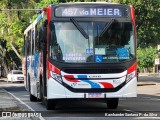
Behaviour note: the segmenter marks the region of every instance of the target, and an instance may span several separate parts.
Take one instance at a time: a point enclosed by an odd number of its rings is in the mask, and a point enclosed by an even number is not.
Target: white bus
[[[49,5],[48,7],[44,8],[42,14],[24,31],[25,45],[24,72],[26,77],[25,84],[26,89],[29,91],[31,101],[42,100],[46,105],[46,109],[55,109],[57,101],[61,100],[72,99],[97,100],[102,100],[106,102],[109,109],[116,109],[118,106],[119,98],[128,97],[136,97],[137,75],[136,46],[137,42],[136,37],[136,30],[134,8],[128,5],[105,3],[63,3],[61,4]]]

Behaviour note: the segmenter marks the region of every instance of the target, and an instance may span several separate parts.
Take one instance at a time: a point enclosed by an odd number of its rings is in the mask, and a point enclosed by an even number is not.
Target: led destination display
[[[90,7],[86,6],[88,7],[57,7],[55,10],[55,16],[58,17],[127,17],[127,9],[123,7],[103,7],[105,6],[101,7],[98,6],[94,7]]]

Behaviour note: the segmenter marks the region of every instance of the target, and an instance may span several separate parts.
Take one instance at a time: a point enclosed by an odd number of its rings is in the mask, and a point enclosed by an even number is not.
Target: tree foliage
[[[138,55],[139,67],[151,67],[153,64],[153,58],[155,55],[155,48],[157,44],[160,44],[160,25],[159,27],[160,19],[160,0],[111,0],[113,2],[117,2],[123,4],[131,4],[135,9],[137,30],[138,46],[139,46],[138,51]],[[13,63],[11,61],[13,61],[18,67],[19,59],[20,61],[22,57],[23,39],[23,32],[25,29],[32,21],[37,15],[37,13],[32,11],[24,11],[26,12],[19,11],[15,11],[13,12],[0,12],[0,44],[2,48],[6,50],[5,54],[8,56],[8,63]],[[95,2],[96,0],[2,0],[0,2],[1,9],[14,9],[19,8],[17,9],[32,8],[40,8],[48,6],[50,4],[55,4],[67,2]],[[111,1],[109,0],[98,0],[96,1]],[[149,54],[145,54],[145,52],[151,53]],[[5,47],[4,44],[1,43],[5,43]],[[0,55],[2,55],[1,51]]]
[[[114,0],[115,2],[119,2],[122,4],[129,4],[133,6],[135,10],[136,18],[137,31],[138,45],[139,48],[137,50],[138,66],[140,69],[145,68],[151,69],[152,68],[154,64],[155,56],[157,56],[158,55],[156,51],[157,44],[160,44],[160,25],[159,27],[160,19],[160,0]]]
[[[155,58],[157,55],[157,49],[150,46],[151,47],[142,48],[138,48],[137,50],[138,64],[139,69],[147,68],[150,69],[153,67]]]
[[[5,71],[8,72],[7,69],[14,66],[17,67],[21,65],[22,54],[23,42],[23,32],[25,28],[29,25],[29,22],[31,18],[27,16],[31,16],[35,14],[34,12],[30,12],[28,11],[24,13],[25,12],[15,11],[9,11],[11,12],[5,11],[1,11],[0,14],[0,44],[1,50],[5,51],[4,52],[0,52],[0,56],[2,56],[1,62],[5,68]],[[0,3],[1,9],[19,9],[30,8],[34,8],[35,1],[33,0],[1,0]]]
[[[137,30],[138,46],[144,48],[150,46],[157,46],[155,45],[160,44],[160,29],[159,25],[160,21],[160,0],[116,0],[114,1],[119,2],[123,4],[131,4],[135,9],[136,18]]]

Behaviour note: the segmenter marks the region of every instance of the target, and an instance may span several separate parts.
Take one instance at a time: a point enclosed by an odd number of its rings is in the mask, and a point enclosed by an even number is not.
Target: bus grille
[[[64,69],[61,71],[67,72],[65,73],[76,74],[100,74],[115,73],[120,73],[126,71],[123,69],[112,69],[100,68],[102,69],[93,68],[87,69],[89,68],[84,69],[80,69],[74,68],[76,69]]]

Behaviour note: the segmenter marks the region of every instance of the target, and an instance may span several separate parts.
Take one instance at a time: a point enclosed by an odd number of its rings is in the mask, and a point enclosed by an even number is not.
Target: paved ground
[[[20,101],[15,98],[15,97],[5,90],[3,89],[1,85],[0,86],[0,120],[23,120],[21,119],[26,120],[39,120],[40,118],[38,117],[27,117],[32,114],[33,113],[29,111],[32,111],[24,105],[23,104],[19,104]],[[8,79],[4,78],[1,78],[0,80],[0,84],[2,82],[4,82]],[[17,116],[22,116],[24,115],[28,116],[26,117],[19,117]],[[18,114],[18,113],[22,113],[23,114]],[[28,112],[28,113],[26,112],[27,110]],[[25,111],[24,113],[22,112]],[[8,117],[11,116],[13,117]],[[34,111],[33,112],[34,114]]]
[[[0,111],[6,110],[4,111],[13,110],[19,110],[19,109],[15,102],[13,97],[4,90],[5,89],[0,88]]]
[[[5,117],[1,118],[2,114],[3,116],[2,112],[7,111],[15,111],[20,112],[27,111],[31,111],[30,109],[23,105],[17,104],[18,100],[14,98],[15,97],[10,94],[10,93],[3,89],[1,85],[0,86],[0,120],[17,120],[17,118],[7,118],[9,117],[3,118]],[[139,94],[157,94],[155,95],[160,96],[160,87],[156,87],[156,88],[155,90],[155,85],[158,86],[160,86],[160,81],[145,80],[141,80],[139,81],[138,82],[138,87],[137,89]],[[23,117],[23,120],[34,120],[41,119],[39,118],[28,117],[25,119]],[[0,82],[3,82],[7,80],[6,78],[2,78],[1,77]],[[153,77],[147,74],[143,74],[141,75],[140,76],[141,79],[141,76],[146,76]],[[148,91],[144,91],[145,88],[146,90],[146,86],[147,87],[150,86],[150,89]],[[21,120],[19,117],[18,120]],[[152,89],[152,93],[151,91]]]
[[[15,98],[9,94],[6,90],[2,89],[1,85],[0,88],[0,111],[6,110],[5,111],[9,110],[13,110],[13,111],[15,110],[22,111],[24,110],[19,107],[21,106],[17,106],[16,102],[18,101],[16,100],[15,99]],[[154,94],[154,93],[156,94],[160,94],[160,92],[157,91],[160,91],[160,87],[156,87],[156,90],[154,85],[156,85],[160,86],[160,83],[158,83],[154,81],[148,81],[140,80],[138,83],[138,87],[139,85],[138,90],[138,91],[140,95],[142,90],[144,95],[144,93],[143,89],[144,89],[150,85],[150,89],[153,89],[153,91],[154,92],[150,93],[150,91],[146,91],[147,94]],[[6,81],[8,79],[4,78],[2,78],[1,77],[0,82]],[[148,76],[148,74],[142,74],[139,76]]]

